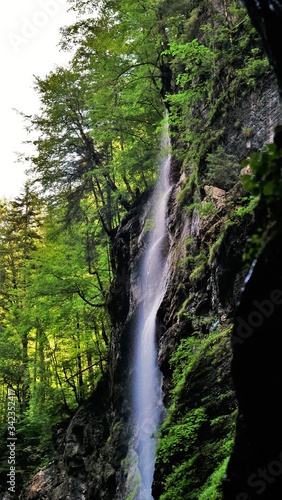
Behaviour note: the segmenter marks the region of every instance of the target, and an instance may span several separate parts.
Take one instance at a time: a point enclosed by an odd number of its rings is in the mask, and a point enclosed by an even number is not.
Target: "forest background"
[[[37,151],[29,159],[28,179],[22,193],[12,201],[2,200],[0,210],[0,374],[1,383],[0,404],[1,446],[6,450],[7,401],[9,390],[15,394],[17,421],[17,447],[19,472],[25,479],[52,457],[52,428],[58,421],[72,416],[77,408],[92,392],[107,369],[111,329],[107,302],[112,281],[116,276],[116,264],[111,248],[120,221],[156,179],[160,154],[160,139],[166,109],[168,109],[174,156],[186,172],[188,180],[179,200],[182,204],[187,195],[207,182],[227,190],[238,180],[240,165],[219,143],[223,130],[214,130],[211,125],[219,114],[224,115],[239,92],[248,92],[270,69],[257,35],[243,6],[238,2],[226,0],[212,15],[213,4],[201,1],[125,0],[100,2],[70,1],[70,5],[81,17],[81,21],[61,30],[61,49],[74,54],[68,67],[60,66],[43,78],[35,77],[34,90],[40,98],[41,108],[37,115],[23,115],[27,136]],[[7,449],[2,456],[0,474],[6,474]],[[254,206],[254,196],[248,195],[244,205]],[[247,137],[253,130],[242,130]],[[195,38],[195,31],[202,35]]]

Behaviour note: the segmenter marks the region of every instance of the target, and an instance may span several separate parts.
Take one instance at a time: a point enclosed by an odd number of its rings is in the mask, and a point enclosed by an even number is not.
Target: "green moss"
[[[164,463],[169,462],[170,457],[173,455],[179,455],[183,452],[188,452],[195,443],[197,437],[197,433],[202,424],[206,421],[206,417],[204,408],[196,408],[186,415],[184,419],[179,423],[168,427],[167,437],[162,443],[158,450],[158,455]]]
[[[136,457],[127,457],[121,461],[121,469],[126,477],[127,477],[129,474],[131,478],[130,482],[131,492],[127,495],[126,500],[134,500],[137,496],[140,489],[141,483],[141,476],[139,471],[137,468],[137,461]],[[131,468],[134,472],[129,472]],[[136,472],[135,473],[135,468],[136,468]]]
[[[194,262],[195,266],[193,270],[190,275],[190,280],[192,283],[201,278],[204,272],[207,262],[207,258],[206,254],[202,253],[200,253],[194,258]]]
[[[238,208],[234,210],[230,216],[231,221],[242,219],[245,215],[253,213],[255,208],[257,205],[259,200],[258,196],[246,196],[241,199],[241,201],[242,205]]]
[[[165,484],[166,490],[161,496],[159,500],[169,500],[173,499],[177,500],[181,499],[198,500],[197,496],[197,492],[196,488],[199,482],[199,481],[194,482],[195,494],[191,490],[191,484],[197,477],[197,463],[200,454],[195,455],[190,459],[175,467],[170,475],[167,479]]]
[[[189,237],[185,239],[184,244],[186,249],[188,249],[194,242],[195,241],[193,237]]]
[[[188,298],[184,301],[178,313],[177,312],[177,317],[179,318],[186,313],[186,310],[188,305],[191,301],[193,297],[193,294],[190,294]]]
[[[180,206],[184,205],[184,204],[188,203],[191,198],[192,197],[195,186],[197,186],[197,177],[195,173],[192,173],[188,179],[184,187],[179,193],[177,196],[177,201]]]
[[[209,266],[220,248],[226,234],[226,230],[230,227],[240,223],[243,218],[251,214],[253,214],[259,200],[258,196],[247,195],[242,197],[241,199],[237,200],[237,204],[241,204],[240,206],[230,211],[229,215],[225,222],[221,232],[215,242],[210,246],[208,260]]]
[[[139,491],[141,484],[141,476],[139,472],[135,475],[131,482],[132,491],[128,496],[127,494],[126,500],[135,500]]]
[[[242,130],[242,134],[243,134],[245,138],[250,138],[254,136],[255,134],[255,130],[251,127],[244,127]]]
[[[198,213],[200,217],[212,216],[216,213],[217,209],[212,201],[207,201],[209,202],[198,202],[192,203],[184,208],[184,209],[187,214],[192,213],[194,209],[197,209]]]
[[[230,457],[226,457],[213,473],[211,474],[198,498],[201,500],[222,500],[222,489],[221,491],[222,480],[225,474],[228,461]],[[231,451],[231,445],[229,451]]]
[[[172,403],[169,409],[167,418],[162,426],[157,455],[157,465],[161,468],[163,476],[163,490],[159,500],[170,500],[174,498],[178,500],[219,500],[221,496],[221,484],[233,442],[235,420],[234,411],[229,411],[232,406],[233,396],[225,369],[222,365],[228,351],[230,328],[224,329],[220,328],[206,335],[197,331],[193,336],[182,339],[177,350],[173,353],[170,362],[173,373]]]
[[[224,232],[222,232],[217,239],[211,246],[209,252],[208,263],[210,264],[212,261],[216,253],[220,247],[225,235]]]
[[[144,229],[145,232],[150,231],[152,230],[154,226],[154,222],[152,218],[148,218],[145,220]]]
[[[200,279],[204,272],[206,265],[208,261],[206,254],[203,252],[198,253],[200,254],[194,255],[189,254],[178,262],[181,268],[185,268],[187,267],[190,271],[189,278],[192,283]],[[178,316],[184,313],[187,306],[191,299],[192,298],[188,297],[179,311]]]

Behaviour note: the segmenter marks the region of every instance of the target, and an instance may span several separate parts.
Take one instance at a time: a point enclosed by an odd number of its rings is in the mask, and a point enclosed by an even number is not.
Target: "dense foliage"
[[[2,200],[0,210],[0,352],[1,405],[0,422],[5,443],[8,389],[13,389],[16,399],[19,461],[24,464],[28,455],[29,473],[51,454],[50,443],[52,424],[72,414],[75,408],[87,398],[106,369],[110,332],[107,298],[115,270],[111,245],[117,226],[142,192],[155,181],[160,131],[162,127],[165,106],[169,109],[174,151],[187,175],[187,184],[181,195],[183,205],[192,188],[206,181],[227,189],[233,185],[238,176],[238,161],[220,146],[221,129],[213,129],[212,123],[229,110],[239,85],[247,91],[269,68],[244,9],[236,2],[193,2],[157,0],[69,1],[79,16],[77,24],[62,29],[61,49],[74,53],[68,67],[59,67],[43,78],[35,78],[35,90],[39,95],[41,107],[37,115],[24,117],[36,152],[30,157],[29,180],[20,196],[12,201]],[[175,480],[185,481],[182,468],[195,467],[197,436],[208,417],[201,408],[196,408],[178,420],[171,411],[172,426],[160,447],[160,458],[166,463],[178,456],[179,463],[173,473],[169,473],[163,498],[187,498],[185,491],[175,490]],[[222,451],[203,475],[206,481],[227,455],[226,443],[222,442]],[[191,453],[191,463],[180,465],[182,450]]]
[[[200,330],[194,332],[193,336],[183,339],[171,358],[171,364],[174,386],[172,393],[172,403],[169,409],[168,416],[161,429],[161,438],[158,453],[158,467],[162,469],[165,478],[160,499],[167,500],[173,497],[178,498],[187,498],[195,500],[220,500],[222,496],[221,485],[233,440],[235,421],[234,414],[235,410],[233,397],[228,381],[228,372],[222,365],[222,356],[226,357],[227,363],[230,356],[230,350],[228,346],[230,329],[213,328],[212,318],[197,318]],[[195,394],[199,394],[199,399],[195,398]],[[225,389],[220,391],[219,386]],[[205,334],[208,328],[209,334]]]

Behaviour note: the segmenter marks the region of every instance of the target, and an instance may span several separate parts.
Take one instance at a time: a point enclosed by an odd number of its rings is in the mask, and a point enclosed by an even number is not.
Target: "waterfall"
[[[170,182],[170,167],[171,161],[168,125],[166,125],[163,134],[163,142],[162,147],[163,157],[160,161],[159,177],[151,199],[152,208],[151,217],[151,228],[144,253],[138,270],[141,293],[141,300],[138,307],[135,336],[133,363],[134,374],[133,381],[133,415],[135,439],[135,449],[137,456],[137,465],[139,473],[139,493],[134,498],[145,500],[153,499],[151,491],[154,471],[155,457],[156,437],[163,413],[162,396],[162,379],[157,360],[157,313],[166,291],[169,262],[169,246],[166,222],[168,201],[172,186]]]

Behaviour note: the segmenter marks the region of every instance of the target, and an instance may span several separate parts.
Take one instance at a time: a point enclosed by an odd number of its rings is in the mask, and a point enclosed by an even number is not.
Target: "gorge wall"
[[[258,433],[264,420],[264,428],[271,428],[273,412],[262,411],[260,396],[263,384],[265,397],[273,401],[277,397],[276,389],[270,392],[271,380],[259,380],[253,376],[250,368],[251,346],[244,343],[237,346],[245,350],[243,371],[238,375],[235,356],[232,367],[237,387],[244,387],[239,395],[242,405],[250,407],[247,435],[240,416],[231,373],[232,350],[231,333],[235,310],[251,265],[250,259],[243,259],[249,238],[256,228],[257,221],[250,201],[246,198],[239,175],[228,190],[214,185],[189,186],[189,165],[173,157],[172,175],[175,185],[170,198],[168,217],[168,228],[172,251],[169,285],[158,314],[159,326],[159,362],[163,375],[163,392],[167,416],[161,430],[153,489],[154,499],[218,500],[222,498],[238,500],[253,498],[256,491],[238,480],[238,463],[249,461],[244,473],[246,478],[261,465],[248,439],[250,432]],[[126,458],[130,431],[128,394],[132,378],[129,361],[132,345],[132,326],[134,322],[134,308],[130,302],[135,285],[134,263],[142,254],[144,242],[141,235],[146,233],[146,209],[150,192],[141,195],[116,232],[113,250],[116,266],[116,278],[108,299],[112,328],[108,370],[89,400],[80,407],[72,419],[57,426],[54,430],[54,459],[34,476],[21,494],[19,499],[120,500],[138,499],[138,484],[133,472],[127,476],[131,465]],[[274,127],[280,118],[278,90],[275,77],[270,75],[259,82],[255,89],[238,98],[227,116],[219,118],[213,127],[224,128],[224,135],[221,139],[228,153],[233,155],[239,164],[253,150],[260,150],[264,144],[272,141]],[[259,302],[268,298],[273,290],[279,289],[280,274],[275,275],[266,250],[245,292],[252,294],[248,287],[258,287],[256,280],[265,275],[269,277],[266,291],[258,295]],[[261,347],[256,359],[256,375],[264,361],[264,343]],[[267,451],[269,459],[278,457],[281,450],[270,447]],[[278,329],[278,317],[274,315],[269,319],[271,331]],[[228,478],[222,484],[235,437],[237,442],[228,467]],[[279,412],[275,406],[276,416],[272,436],[279,432]],[[273,360],[273,348],[268,347],[267,368]],[[132,484],[130,496],[126,482],[129,476]],[[247,312],[240,309],[238,315],[244,318]],[[269,443],[269,435],[265,435],[265,443]],[[247,136],[242,130],[252,130]],[[280,249],[280,241],[273,242]],[[276,357],[280,348],[277,344]]]

